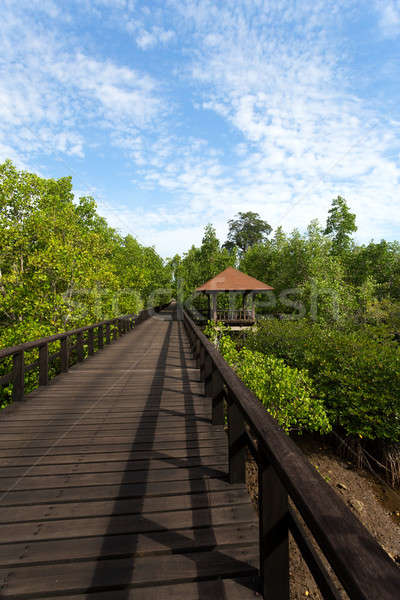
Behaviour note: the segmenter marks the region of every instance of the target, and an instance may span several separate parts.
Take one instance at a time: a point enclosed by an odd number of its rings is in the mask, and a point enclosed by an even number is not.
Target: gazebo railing
[[[217,321],[229,322],[230,321],[244,321],[255,322],[255,317],[251,309],[219,309],[216,314],[217,317]],[[200,314],[205,320],[209,319],[210,317],[209,311],[206,309],[196,309],[196,312]]]
[[[217,320],[222,321],[255,321],[254,316],[252,310],[248,309],[227,309],[223,310],[217,310]]]

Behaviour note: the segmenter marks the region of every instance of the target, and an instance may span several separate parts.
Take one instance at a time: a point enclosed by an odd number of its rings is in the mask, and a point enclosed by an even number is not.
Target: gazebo
[[[255,302],[254,298],[255,294],[266,292],[273,290],[274,288],[232,267],[228,267],[223,271],[194,290],[199,294],[206,294],[208,298],[208,319],[215,321],[220,321],[232,324],[242,324],[249,325],[255,323]],[[236,294],[242,294],[242,309],[231,308],[224,310],[217,310],[217,294],[226,292]],[[247,308],[248,304],[248,300],[250,300],[250,308]]]

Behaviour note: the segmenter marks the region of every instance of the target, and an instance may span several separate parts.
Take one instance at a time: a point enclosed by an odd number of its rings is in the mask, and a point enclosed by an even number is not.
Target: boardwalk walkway
[[[255,598],[258,561],[258,523],[245,486],[228,484],[226,440],[223,428],[210,425],[210,401],[205,397],[182,322],[176,320],[172,308],[143,323],[116,342],[28,396],[25,400],[3,411],[0,418],[0,599],[37,598],[79,600],[86,598],[93,600],[240,599]]]

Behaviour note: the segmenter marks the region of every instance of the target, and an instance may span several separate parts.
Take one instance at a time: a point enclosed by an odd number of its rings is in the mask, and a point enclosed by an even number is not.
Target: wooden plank
[[[8,569],[0,569],[0,581],[3,585],[2,590],[2,598],[6,599],[16,595],[30,594],[34,597],[49,592],[61,594],[67,592],[84,593],[92,590],[112,590],[127,586],[134,587],[154,586],[155,584],[180,583],[209,579],[256,575],[256,566],[259,554],[252,548],[233,547],[207,552],[139,557],[135,558],[134,569],[131,558],[106,560],[99,563],[90,561],[64,564],[57,564],[20,567],[18,571],[18,577],[9,577]]]
[[[86,487],[62,487],[49,489],[27,490],[17,490],[13,489],[5,494],[1,501],[0,506],[28,505],[42,503],[51,503],[75,501],[101,500],[127,498],[159,497],[171,495],[197,493],[205,491],[217,491],[231,489],[235,487],[222,479],[209,478],[166,482],[90,486]],[[238,486],[243,489],[242,485]]]
[[[124,534],[133,534],[168,530],[173,531],[195,527],[210,527],[228,523],[235,524],[255,521],[254,509],[249,503],[223,507],[211,507],[186,510],[125,515],[115,515],[103,517],[96,517],[61,520],[52,520],[5,524],[0,525],[0,536],[1,544],[21,541],[25,542],[54,539],[80,538],[90,536],[98,536]]]
[[[182,600],[203,600],[207,598],[211,600],[223,599],[236,600],[254,600],[259,595],[257,594],[258,584],[257,577],[244,577],[233,579],[224,579],[205,581],[190,583],[163,585],[151,587],[137,588],[132,590],[97,592],[90,594],[90,600]],[[88,596],[85,594],[72,595],[62,595],[63,600],[87,600]],[[60,596],[46,596],[47,600],[60,600]]]
[[[214,477],[215,478],[226,476],[226,472],[221,468],[199,466],[191,468],[183,468],[163,469],[152,471],[143,470],[139,471],[117,472],[96,474],[74,474],[32,477],[25,477],[18,479],[5,477],[0,479],[0,492],[7,492],[12,485],[14,490],[24,490],[47,489],[62,487],[102,486],[119,484],[154,483],[181,481]]]
[[[172,450],[217,447],[226,446],[226,440],[225,435],[212,439],[208,438],[188,440],[177,440],[155,441],[150,448],[148,443],[116,442],[110,442],[106,444],[94,443],[82,445],[78,444],[67,444],[60,442],[52,446],[30,443],[29,447],[25,445],[21,444],[14,447],[7,447],[0,449],[0,456],[4,457],[19,456],[31,456],[68,455],[75,452],[84,453],[95,453],[128,451],[132,453],[141,452],[159,452]]]
[[[132,437],[139,431],[144,435],[148,433],[156,436],[158,431],[164,432],[164,430],[182,432],[211,431],[211,427],[210,423],[204,422],[181,422],[172,420],[171,422],[166,421],[165,424],[162,420],[145,423],[138,422],[125,425],[111,425],[106,427],[107,434],[112,436],[120,434],[122,436],[130,435]],[[85,436],[102,433],[104,436],[104,427],[97,424],[92,426],[79,423],[67,426],[63,425],[59,427],[55,425],[51,425],[44,430],[40,428],[33,429],[29,428],[14,428],[8,424],[7,431],[7,435],[1,436],[5,439],[29,439],[29,434],[35,435],[37,433],[41,433],[41,439],[52,439],[60,436],[72,429],[74,433]]]
[[[37,520],[48,520],[76,518],[94,516],[100,516],[158,512],[174,510],[185,510],[221,506],[230,506],[238,504],[248,504],[248,495],[246,489],[229,489],[212,492],[204,492],[189,494],[181,494],[173,496],[149,497],[102,501],[88,501],[46,504],[41,504],[22,506],[1,507],[0,514],[0,523],[14,523]]]
[[[202,458],[218,455],[220,457],[227,456],[226,446],[224,443],[219,445],[185,449],[159,451],[155,450],[128,452],[123,452],[117,451],[104,453],[100,452],[96,453],[91,453],[85,452],[73,454],[69,452],[59,455],[52,455],[52,454],[32,456],[16,456],[0,458],[0,467],[4,467],[31,466],[35,464],[46,465],[51,465],[74,464],[78,462],[81,464],[89,463],[116,462],[128,460],[140,461],[153,459],[156,457],[160,460],[167,461],[174,458],[179,459]]]
[[[132,431],[134,427],[140,424],[146,427],[151,427],[175,424],[179,426],[181,425],[192,426],[197,424],[211,426],[210,415],[205,411],[184,415],[183,409],[179,408],[169,408],[171,409],[160,408],[157,416],[154,411],[143,412],[141,417],[135,414],[127,414],[125,420],[121,423],[121,417],[116,417],[108,423],[105,415],[92,415],[91,413],[79,415],[75,415],[68,419],[55,417],[51,418],[43,419],[42,423],[29,421],[17,421],[9,419],[1,422],[7,425],[7,429],[12,433],[21,433],[25,430],[27,434],[30,433],[35,434],[43,431],[58,432],[62,433],[62,429],[66,430],[72,426],[82,429],[92,430],[99,430],[103,426],[108,424],[112,430],[127,430]]]
[[[40,422],[44,424],[52,421],[55,417],[59,423],[75,421],[78,418],[95,422],[103,422],[108,416],[112,421],[120,422],[125,417],[133,420],[142,418],[153,418],[158,415],[160,417],[164,416],[185,415],[189,418],[199,416],[210,416],[209,404],[203,399],[191,407],[181,405],[175,405],[171,402],[164,406],[162,402],[158,408],[159,409],[146,407],[142,408],[131,405],[124,408],[113,404],[113,409],[111,413],[109,408],[105,409],[101,405],[97,406],[86,412],[80,407],[75,408],[60,406],[56,410],[54,402],[47,410],[35,410],[33,406],[31,411],[27,406],[12,405],[3,410],[1,422],[30,423]],[[8,412],[8,408],[14,408],[12,416]],[[21,408],[20,417],[17,408]]]
[[[67,435],[62,435],[52,441],[57,443],[57,439],[62,439],[63,445],[87,444],[91,445],[98,444],[114,444],[118,443],[133,444],[133,440],[131,435],[107,435],[103,433],[97,436],[95,440],[91,437],[85,436],[80,437],[72,433]],[[216,432],[212,430],[192,433],[180,432],[175,433],[171,432],[159,433],[156,439],[158,444],[166,442],[179,442],[198,441],[212,439],[212,440],[223,439],[224,432]],[[3,439],[7,436],[1,436],[0,448],[25,448],[28,444],[32,448],[38,447],[47,448],[51,446],[51,442],[46,444],[46,440],[34,439],[28,442],[16,439]],[[145,434],[140,434],[135,437],[134,444],[141,444],[154,445],[155,441],[154,436],[150,436]]]
[[[170,457],[163,460],[128,460],[120,462],[105,462],[85,463],[81,464],[77,461],[71,464],[55,465],[44,465],[40,464],[27,467],[23,466],[19,467],[0,467],[0,480],[4,477],[17,477],[24,476],[31,477],[50,476],[48,475],[88,474],[117,473],[135,471],[152,471],[164,469],[188,468],[201,466],[210,467],[218,467],[223,468],[226,472],[227,462],[226,456],[213,456],[206,458],[175,459]]]
[[[44,541],[10,543],[6,545],[0,545],[0,566],[5,567],[39,564],[53,563],[60,562],[96,559],[100,556],[104,559],[129,557],[134,555],[138,557],[149,555],[170,554],[180,552],[201,551],[210,550],[217,547],[222,549],[226,546],[245,546],[252,545],[257,548],[257,524],[250,523],[221,525],[214,528],[189,528],[181,531],[176,535],[172,532],[164,531],[154,532],[150,534],[137,534],[134,538],[128,534],[110,536],[105,539],[101,536],[76,539],[48,540]]]

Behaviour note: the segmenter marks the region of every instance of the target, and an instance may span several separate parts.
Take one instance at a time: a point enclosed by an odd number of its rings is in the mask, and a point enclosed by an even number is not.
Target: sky
[[[132,233],[144,245],[152,245],[165,257],[187,251],[192,244],[200,245],[205,225],[212,222],[222,242],[226,239],[228,221],[240,211],[256,211],[273,227],[304,230],[314,217],[324,224],[333,198],[342,194],[357,217],[357,242],[400,238],[400,0],[301,0],[153,0],[0,0],[0,161],[10,158],[17,166],[50,178],[72,175],[75,195],[93,195],[100,213],[123,234]]]

